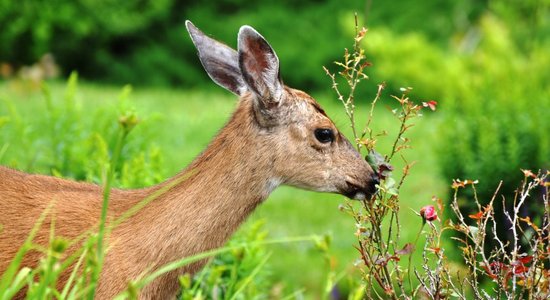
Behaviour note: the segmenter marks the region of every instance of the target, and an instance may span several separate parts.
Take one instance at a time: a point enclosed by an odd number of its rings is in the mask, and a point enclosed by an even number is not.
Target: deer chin
[[[356,193],[349,195],[345,195],[349,198],[354,200],[358,200],[362,201],[367,199],[367,195],[365,193],[361,192],[354,192]]]
[[[368,197],[366,193],[362,191],[356,190],[357,191],[353,191],[345,193],[344,192],[344,196],[354,200],[358,200],[360,201],[368,199],[366,198],[370,198],[370,196]]]

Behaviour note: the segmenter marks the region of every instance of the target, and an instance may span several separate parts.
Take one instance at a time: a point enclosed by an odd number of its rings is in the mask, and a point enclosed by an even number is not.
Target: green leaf
[[[395,179],[391,177],[390,177],[386,179],[386,181],[382,184],[384,185],[384,189],[387,190],[394,188],[396,183]]]

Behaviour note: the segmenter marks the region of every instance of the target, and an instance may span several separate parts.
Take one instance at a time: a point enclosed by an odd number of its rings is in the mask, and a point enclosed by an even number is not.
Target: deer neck
[[[234,231],[261,202],[266,199],[273,189],[281,182],[271,174],[273,159],[266,158],[264,149],[257,149],[263,145],[262,129],[255,125],[252,107],[248,99],[241,99],[239,106],[231,119],[202,154],[197,157],[187,168],[173,178],[158,186],[156,190],[165,188],[164,192],[133,219],[131,228],[141,228],[142,239],[139,243],[139,247],[145,249],[155,249],[156,253],[148,253],[161,261],[156,261],[158,265],[222,246]],[[140,234],[135,232],[127,232],[128,236],[137,241]],[[139,226],[134,222],[140,222]]]

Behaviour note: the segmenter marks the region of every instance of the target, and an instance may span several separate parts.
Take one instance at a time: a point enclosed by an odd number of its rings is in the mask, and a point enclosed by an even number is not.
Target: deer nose
[[[380,178],[378,174],[375,174],[371,176],[371,179],[369,189],[369,193],[370,195],[374,195],[377,191],[377,187],[380,183]]]
[[[378,174],[374,174],[373,176],[372,174],[372,182],[373,186],[379,185],[380,183],[380,178]]]

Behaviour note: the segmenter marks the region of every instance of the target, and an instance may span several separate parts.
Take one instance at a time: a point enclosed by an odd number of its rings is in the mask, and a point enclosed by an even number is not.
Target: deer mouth
[[[376,194],[378,181],[374,180],[369,182],[365,188],[357,184],[347,181],[346,182],[347,187],[342,192],[343,195],[351,199],[358,200],[364,200],[372,198],[372,196]]]

